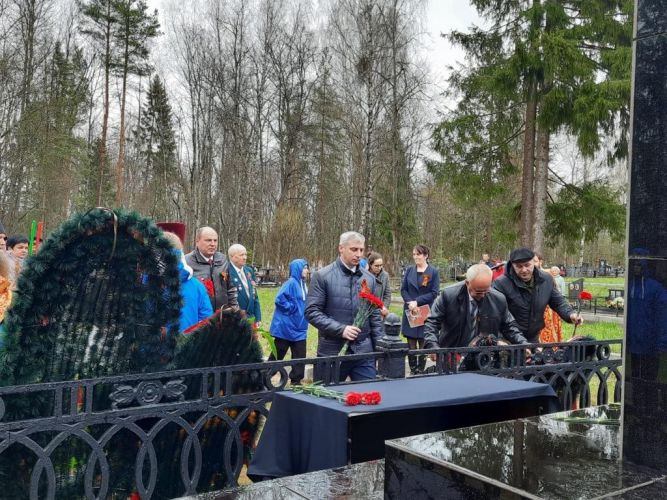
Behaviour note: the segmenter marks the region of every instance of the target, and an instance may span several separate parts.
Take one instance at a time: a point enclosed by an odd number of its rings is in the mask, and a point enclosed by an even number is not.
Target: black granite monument
[[[651,466],[661,470],[667,469],[667,428],[664,424],[667,420],[667,288],[667,225],[661,219],[667,215],[667,4],[664,0],[637,0],[636,5],[636,25],[633,97],[633,107],[628,244],[628,259],[626,285],[626,336],[624,382],[623,434],[623,456],[630,462]]]

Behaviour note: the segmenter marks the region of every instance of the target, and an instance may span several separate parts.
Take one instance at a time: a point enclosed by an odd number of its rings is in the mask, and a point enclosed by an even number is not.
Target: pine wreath
[[[186,335],[180,335],[174,362],[175,368],[194,368],[259,363],[263,360],[261,347],[244,312],[236,309],[222,309],[209,318],[193,326]],[[241,465],[238,460],[247,463],[251,457],[260,413],[250,408],[225,408],[224,415],[210,415],[203,420],[201,413],[188,419],[193,426],[201,424],[198,432],[202,456],[202,468],[197,488],[198,492],[219,490],[232,484],[232,478],[225,477],[225,449],[229,446],[232,464]],[[156,444],[160,467],[154,498],[172,498],[183,494],[184,490],[180,481],[181,455],[187,435],[181,431],[174,439],[167,436]],[[262,375],[258,369],[234,373],[231,383],[231,394],[251,393],[263,390]],[[201,376],[188,378],[187,385],[190,391],[186,399],[201,397]],[[235,444],[234,435],[229,430],[229,421],[236,421],[239,425],[240,448]],[[226,382],[224,374],[221,378],[221,388],[225,387]]]
[[[87,378],[163,369],[173,356],[180,306],[179,281],[176,259],[169,244],[153,221],[136,213],[121,210],[113,211],[98,208],[72,217],[48,238],[37,254],[29,258],[18,282],[18,290],[6,320],[7,335],[4,348],[0,354],[0,385],[8,385]],[[167,336],[163,328],[166,324],[173,325]]]
[[[8,385],[69,380],[165,369],[174,356],[180,305],[179,279],[176,258],[170,244],[151,220],[138,214],[120,210],[94,209],[86,213],[73,216],[48,238],[37,254],[29,258],[19,278],[15,300],[6,317],[7,333],[4,346],[0,351],[0,385]],[[58,498],[76,498],[81,496],[84,467],[75,464],[85,464],[90,451],[88,447],[71,438],[56,449],[51,457],[58,473]],[[35,465],[34,453],[18,446],[0,454],[0,483],[6,486],[3,492],[11,498],[27,498],[31,471]],[[41,393],[29,396],[7,397],[5,417],[7,421],[52,414],[53,398]],[[130,449],[134,442],[109,450],[109,461],[117,464],[129,456],[133,461],[137,450]],[[102,391],[96,394],[94,406],[107,407],[109,393]],[[41,446],[47,446],[50,436],[40,434],[34,437]],[[168,332],[164,325],[173,325]]]

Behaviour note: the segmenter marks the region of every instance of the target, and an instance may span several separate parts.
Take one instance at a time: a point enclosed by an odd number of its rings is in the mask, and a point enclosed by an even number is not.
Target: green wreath
[[[0,353],[0,385],[8,385],[55,381],[152,371],[164,369],[172,358],[175,346],[180,306],[179,283],[176,258],[169,243],[152,220],[133,212],[97,208],[72,217],[50,235],[36,255],[29,257],[18,281],[18,289],[5,321],[6,333],[5,344]],[[167,333],[164,325],[172,325]]]

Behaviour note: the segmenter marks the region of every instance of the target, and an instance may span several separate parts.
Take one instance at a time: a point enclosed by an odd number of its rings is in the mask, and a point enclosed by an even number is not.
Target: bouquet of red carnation
[[[381,392],[375,391],[365,393],[349,392],[345,393],[327,388],[322,386],[317,383],[310,384],[296,385],[289,389],[296,393],[307,394],[320,397],[335,399],[347,406],[368,405],[378,405],[381,401]]]
[[[359,299],[359,306],[353,324],[356,328],[362,328],[375,309],[383,310],[384,306],[383,301],[372,293],[367,282],[364,278],[361,282],[361,288],[358,295]],[[338,356],[341,356],[345,354],[349,345],[350,341],[346,340],[341,350],[339,351]]]

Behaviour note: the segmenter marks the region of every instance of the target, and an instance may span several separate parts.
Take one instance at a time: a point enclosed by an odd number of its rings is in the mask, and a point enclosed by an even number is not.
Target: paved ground
[[[616,316],[612,314],[595,314],[588,312],[581,311],[581,314],[586,322],[602,322],[615,323],[620,325],[624,325],[624,315]]]

